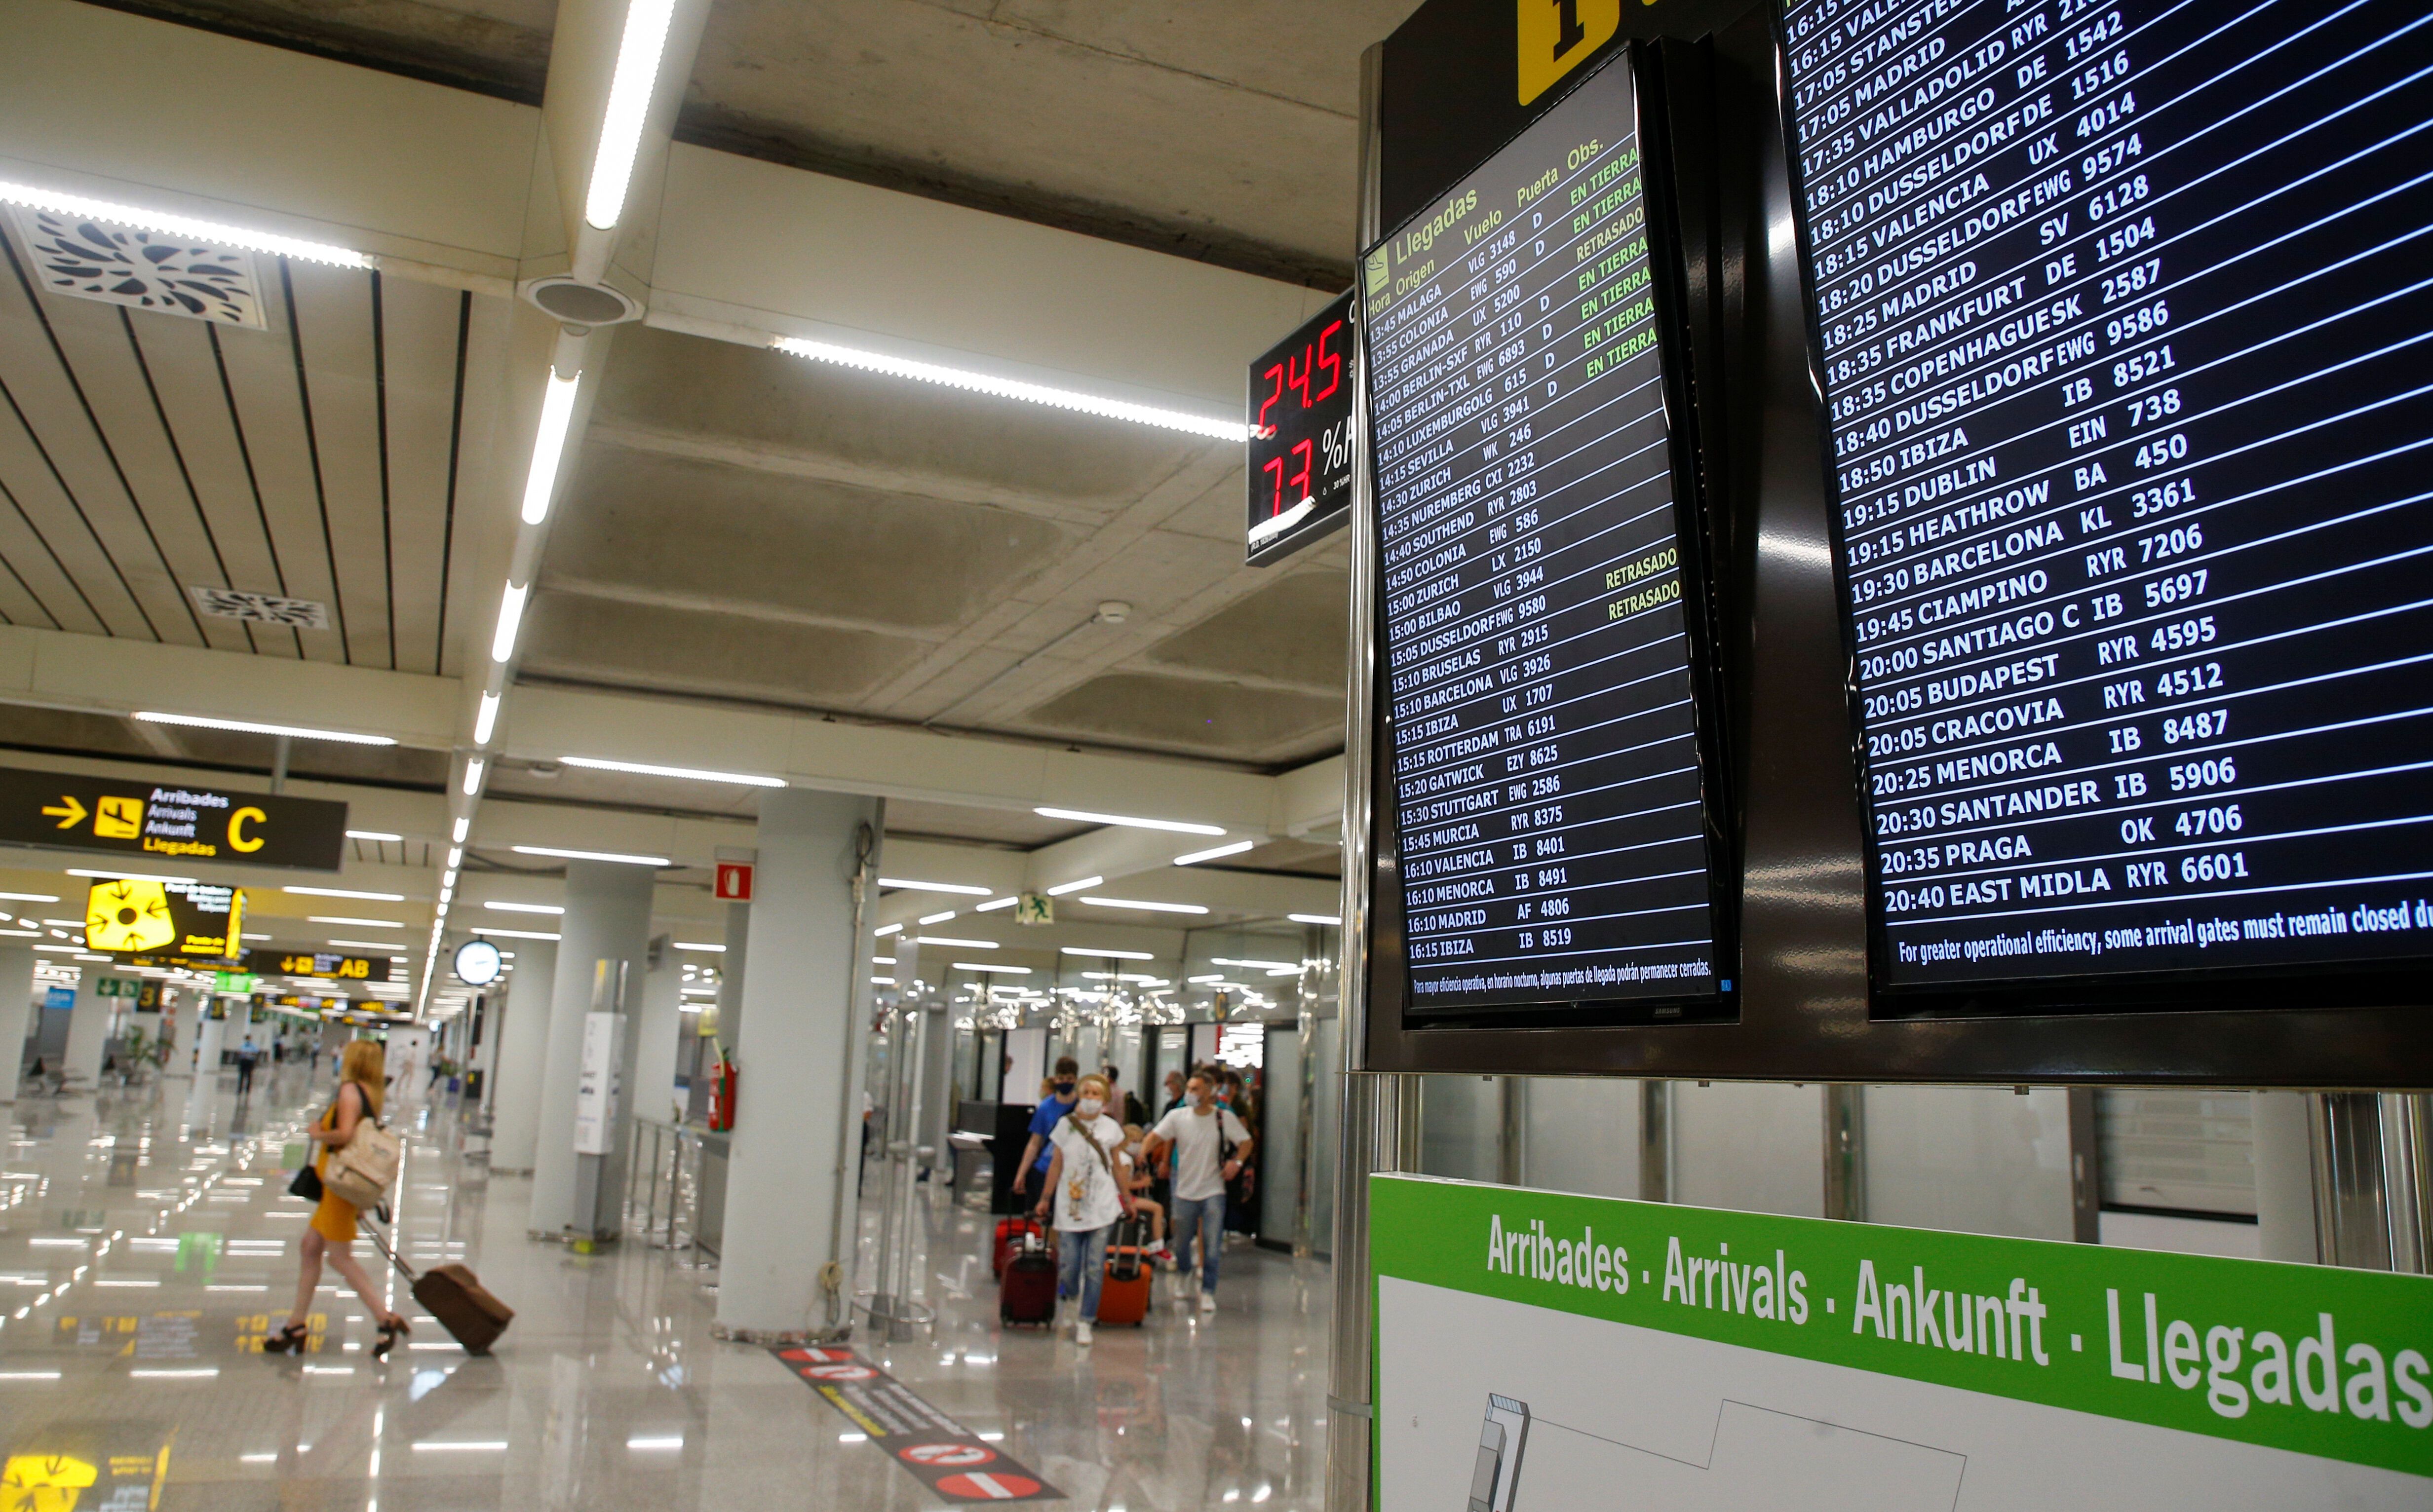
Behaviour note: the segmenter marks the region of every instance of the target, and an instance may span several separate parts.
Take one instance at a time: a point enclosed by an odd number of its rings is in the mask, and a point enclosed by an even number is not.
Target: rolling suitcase
[[[1022,1247],[1026,1235],[1039,1235],[1044,1239],[1044,1232],[1037,1220],[1022,1215],[1003,1217],[997,1222],[992,1258],[993,1275],[1001,1278],[1012,1254]]]
[[[482,1286],[475,1273],[462,1264],[447,1263],[417,1274],[399,1257],[392,1247],[368,1221],[360,1225],[393,1266],[408,1281],[413,1297],[472,1355],[485,1355],[515,1317],[513,1310]]]
[[[1143,1323],[1151,1299],[1152,1270],[1147,1260],[1146,1235],[1142,1221],[1136,1217],[1118,1220],[1111,1236],[1101,1284],[1096,1323],[1101,1326],[1130,1326]]]
[[[1036,1231],[1024,1235],[1021,1248],[1008,1260],[1000,1282],[1000,1320],[1007,1325],[1052,1326],[1057,1303],[1058,1278],[1056,1262],[1040,1244]]]

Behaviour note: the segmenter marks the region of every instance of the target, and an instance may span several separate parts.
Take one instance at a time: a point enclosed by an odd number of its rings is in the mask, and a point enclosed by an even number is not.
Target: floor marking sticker
[[[907,1470],[948,1501],[961,1504],[1060,1499],[1065,1494],[1008,1457],[868,1360],[846,1349],[830,1346],[804,1346],[772,1350],[777,1361],[808,1385]]]

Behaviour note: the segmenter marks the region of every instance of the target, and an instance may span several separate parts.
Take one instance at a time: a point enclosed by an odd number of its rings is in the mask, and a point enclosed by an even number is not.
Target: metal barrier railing
[[[634,1119],[623,1209],[626,1230],[657,1248],[687,1250],[692,1264],[704,1253],[716,1260],[723,1233],[725,1138],[682,1125],[638,1117]]]

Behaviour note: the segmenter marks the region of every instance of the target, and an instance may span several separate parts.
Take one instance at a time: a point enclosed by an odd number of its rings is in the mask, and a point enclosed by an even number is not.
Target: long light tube
[[[553,370],[549,375],[539,427],[536,438],[522,501],[521,518],[526,524],[540,524],[549,512],[571,419],[581,373],[561,379]]]
[[[1204,906],[1145,900],[1134,900],[1085,895],[1077,900],[1081,904],[1105,908],[1198,915],[1207,914],[1210,910]]]
[[[1237,443],[1248,439],[1251,428],[1238,421],[1219,419],[873,352],[804,338],[783,337],[773,340],[773,348],[793,355],[872,372],[1195,434]]]
[[[1050,887],[1046,891],[1049,896],[1061,896],[1105,883],[1103,875],[1094,875]]]
[[[132,718],[149,722],[369,745],[385,746],[398,744],[392,737],[358,734],[315,728],[155,711],[137,711]]]
[[[995,890],[978,886],[883,877],[878,878],[878,884],[881,888],[988,897]]]
[[[529,585],[519,586],[511,582],[504,588],[491,653],[493,662],[504,664],[512,658],[521,618],[529,591]]]
[[[1143,828],[1171,832],[1222,837],[1226,832],[1223,827],[1193,823],[1114,815],[1053,807],[1040,807],[1033,811],[1044,817],[1096,824]]]
[[[502,700],[501,694],[485,690],[481,695],[474,730],[474,740],[477,745],[488,745],[494,733]]]
[[[462,791],[468,798],[479,794],[486,764],[485,759],[474,757],[468,760],[462,786]]]
[[[1243,853],[1255,847],[1257,841],[1253,840],[1245,840],[1176,857],[1171,864],[1184,866]]]
[[[318,263],[366,269],[375,266],[372,257],[352,249],[176,214],[114,203],[0,180],[0,200],[67,215],[127,226],[198,241],[235,246]]]
[[[769,776],[572,756],[566,756],[559,758],[564,764],[587,769],[703,781],[727,783],[774,789],[784,789],[788,784],[782,779]]]
[[[586,220],[593,228],[606,231],[619,224],[636,161],[673,9],[673,0],[630,0],[587,195]]]
[[[594,860],[657,867],[666,867],[673,864],[670,858],[646,855],[599,852],[585,850],[517,844],[510,847],[512,851],[520,854],[559,858]]]

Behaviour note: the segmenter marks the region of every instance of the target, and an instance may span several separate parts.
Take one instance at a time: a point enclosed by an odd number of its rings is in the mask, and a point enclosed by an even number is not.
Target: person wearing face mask
[[[1106,1113],[1109,1090],[1103,1078],[1095,1074],[1079,1079],[1072,1111],[1061,1117],[1050,1137],[1052,1151],[1037,1213],[1046,1215],[1052,1199],[1058,1241],[1060,1296],[1074,1297],[1078,1307],[1074,1334],[1076,1345],[1090,1345],[1097,1317],[1110,1230],[1131,1208],[1126,1190],[1131,1165],[1123,1151],[1123,1129]]]
[[[1047,1145],[1058,1125],[1075,1106],[1078,1062],[1068,1055],[1057,1061],[1047,1095],[1041,1099],[1029,1127],[1029,1137],[1012,1184],[1015,1194],[1026,1194],[1031,1181],[1046,1173],[1053,1153]],[[1043,1199],[1047,1189],[1042,1186]]]
[[[1248,1130],[1233,1112],[1216,1106],[1215,1078],[1195,1072],[1185,1084],[1186,1104],[1163,1117],[1144,1144],[1145,1156],[1153,1160],[1169,1147],[1174,1152],[1168,1239],[1174,1253],[1186,1265],[1195,1233],[1201,1246],[1199,1312],[1213,1314],[1223,1241],[1226,1183],[1240,1174],[1254,1145]]]

